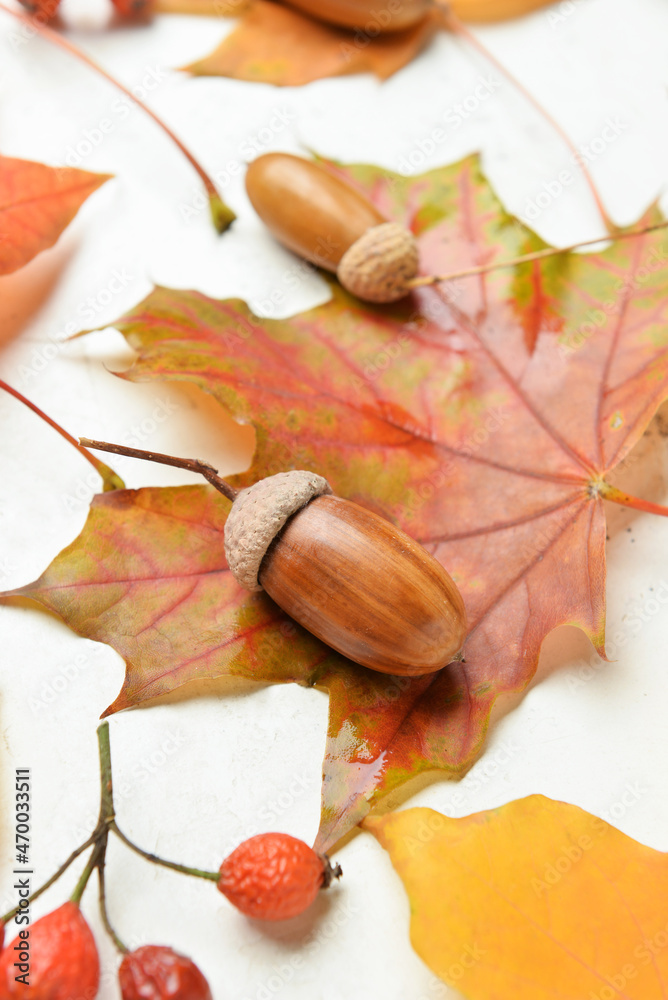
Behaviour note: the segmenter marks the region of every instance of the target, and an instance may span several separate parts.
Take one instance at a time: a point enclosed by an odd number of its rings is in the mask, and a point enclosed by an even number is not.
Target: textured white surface
[[[153,282],[248,299],[257,311],[285,315],[326,299],[325,284],[308,274],[297,287],[287,279],[296,261],[269,239],[245,199],[239,166],[258,151],[312,149],[343,159],[422,169],[481,149],[488,174],[510,210],[524,216],[570,163],[569,153],[519,95],[478,56],[443,34],[419,60],[382,86],[369,76],[324,81],[299,90],[184,77],[168,70],[207,52],[229,28],[228,22],[164,17],[151,28],[102,33],[93,26],[103,0],[64,0],[82,28],[75,39],[129,85],[151,84],[147,98],[224,182],[224,193],[240,217],[224,240],[213,235],[191,170],[141,112],[126,112],[114,91],[74,61],[36,40],[17,45],[15,25],[0,18],[0,143],[3,153],[60,164],[108,118],[113,127],[80,165],[117,174],[84,208],[57,247],[0,284],[0,373],[75,432],[208,459],[225,473],[244,469],[252,455],[252,430],[239,430],[202,395],[182,387],[128,385],[107,372],[131,360],[119,334],[109,331],[65,346],[64,335],[112,319],[147,293]],[[538,675],[523,698],[498,710],[483,757],[459,785],[437,780],[409,800],[461,816],[536,791],[585,806],[643,842],[668,851],[666,642],[668,579],[668,521],[616,511],[609,546],[609,636],[619,635],[615,662],[601,664],[578,633],[562,628],[547,641]],[[230,682],[205,685],[111,720],[118,807],[123,827],[141,844],[178,860],[216,868],[231,847],[252,833],[273,827],[312,840],[318,823],[320,769],[325,739],[326,697],[318,691]],[[383,851],[364,834],[338,852],[346,877],[310,914],[287,926],[264,927],[246,922],[210,886],[152,867],[113,844],[109,855],[110,907],[119,931],[130,943],[169,943],[195,957],[212,984],[215,1000],[333,1000],[368,997],[401,1000],[454,997],[413,954],[407,934],[409,905]],[[668,7],[663,0],[569,0],[521,21],[479,31],[480,36],[592,156],[591,168],[615,221],[628,224],[664,189],[668,175]],[[33,768],[35,880],[44,879],[93,826],[97,805],[96,722],[121,685],[124,666],[112,650],[75,637],[61,623],[29,607],[0,606],[1,656],[2,791],[7,797],[14,766]],[[15,401],[0,394],[0,583],[14,587],[35,578],[80,529],[97,482],[77,455]],[[536,228],[555,243],[595,237],[603,231],[586,189],[578,178],[535,219]],[[663,438],[657,429],[640,444],[645,456],[631,471],[635,491],[665,501]],[[194,481],[194,477],[143,463],[116,462],[130,486]],[[93,891],[83,904],[101,944],[105,974],[100,998],[116,1000],[115,958],[100,927]],[[2,911],[15,903],[8,853],[3,850],[0,889]],[[33,908],[35,917],[56,906],[75,878],[74,871]],[[10,838],[10,813],[1,810],[0,837]],[[306,957],[298,971],[290,963],[296,954]]]

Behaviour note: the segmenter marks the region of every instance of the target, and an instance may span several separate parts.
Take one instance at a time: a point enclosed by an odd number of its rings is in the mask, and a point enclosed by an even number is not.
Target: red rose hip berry
[[[332,879],[341,876],[340,866],[332,867],[327,857],[319,855],[301,840],[283,833],[268,833],[254,836],[240,845],[226,858],[221,867],[218,887],[231,903],[247,916],[270,921],[287,919],[300,914],[312,904],[320,889],[328,887]]]
[[[151,945],[141,947],[125,955],[119,969],[119,983],[121,988],[122,1000],[212,1000],[212,995],[207,982],[202,973],[191,960],[168,947]]]
[[[153,13],[155,4],[154,0],[112,0],[112,4],[120,16],[126,18],[143,18]]]
[[[15,948],[22,940],[17,936],[0,954],[0,1000],[93,1000],[97,996],[100,976],[98,954],[93,935],[77,905],[70,901],[38,920],[30,928],[28,986],[16,979],[23,970],[14,963],[22,961],[20,948]]]
[[[47,24],[56,18],[61,0],[19,0],[24,8],[39,21]]]

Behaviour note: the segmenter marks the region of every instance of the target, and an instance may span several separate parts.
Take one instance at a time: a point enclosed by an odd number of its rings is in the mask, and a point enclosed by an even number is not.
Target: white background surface
[[[242,470],[251,458],[253,431],[239,431],[204,396],[182,387],[125,384],[107,372],[132,360],[119,334],[110,331],[64,346],[65,332],[110,321],[149,292],[152,282],[247,298],[258,312],[273,290],[284,290],[283,315],[325,300],[327,290],[315,276],[290,291],[283,278],[294,259],[270,241],[245,198],[240,175],[223,188],[240,219],[222,240],[214,235],[205,210],[185,219],[200,190],[196,177],[158,130],[138,111],[121,119],[116,92],[76,62],[37,39],[18,45],[16,25],[0,16],[0,150],[58,165],[106,117],[115,125],[80,165],[117,176],[89,200],[56,248],[0,283],[0,373],[76,434],[125,440],[139,428],[146,447],[209,459],[225,473]],[[150,70],[159,81],[147,98],[215,174],[232,161],[244,163],[254,137],[280,113],[289,121],[261,150],[310,148],[346,160],[373,161],[395,169],[439,126],[446,134],[423,164],[435,167],[479,148],[488,174],[510,210],[519,214],[570,162],[569,153],[515,90],[463,45],[442,34],[419,59],[382,86],[369,76],[323,81],[298,90],[184,76],[169,70],[208,52],[233,25],[223,20],[161,17],[150,29],[100,31],[103,0],[65,0],[64,9],[80,27],[73,37],[130,86],[139,85]],[[652,595],[668,596],[668,521],[616,510],[609,545],[608,634],[627,638],[614,663],[602,664],[575,630],[561,629],[546,642],[537,678],[523,698],[497,712],[485,753],[463,782],[464,805],[448,807],[458,785],[437,779],[409,800],[460,816],[537,791],[584,806],[645,843],[668,851],[666,609]],[[219,681],[111,719],[119,822],[141,845],[180,861],[216,869],[229,849],[254,832],[275,828],[312,840],[318,824],[320,771],[325,739],[326,695],[314,690]],[[346,871],[343,882],[304,917],[280,927],[249,924],[212,887],[153,867],[112,843],[108,858],[109,906],[119,934],[130,943],[169,943],[193,957],[208,977],[216,1000],[335,1000],[352,997],[416,1000],[454,995],[417,959],[408,940],[408,903],[387,858],[369,835],[359,835],[335,855]],[[578,143],[588,146],[613,119],[620,133],[590,165],[615,222],[628,224],[665,189],[668,173],[668,8],[662,0],[564,2],[523,20],[479,31],[479,35],[551,110]],[[98,802],[95,726],[123,681],[123,662],[111,649],[75,637],[62,623],[30,607],[1,606],[2,839],[12,834],[9,798],[14,766],[33,768],[35,885],[44,880],[93,826]],[[26,584],[79,532],[97,479],[77,454],[13,399],[0,395],[0,586]],[[595,237],[603,230],[584,184],[578,180],[535,221],[537,230],[555,243]],[[656,423],[627,482],[642,495],[666,502],[664,437]],[[100,927],[92,885],[83,904],[100,944],[104,974],[100,998],[116,1000],[115,956]],[[115,464],[129,486],[195,481],[178,471],[121,460]],[[489,74],[501,84],[457,126],[452,112]],[[78,866],[32,910],[35,918],[60,904],[74,883]],[[13,905],[11,854],[2,851],[1,911]],[[107,294],[115,272],[125,275],[122,291]],[[288,965],[295,954],[305,958],[297,972]]]

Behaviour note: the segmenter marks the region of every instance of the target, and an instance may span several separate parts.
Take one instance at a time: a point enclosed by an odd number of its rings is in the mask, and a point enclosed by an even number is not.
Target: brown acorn
[[[311,263],[335,273],[343,286],[354,295],[366,301],[384,303],[398,300],[410,291],[410,282],[417,274],[419,262],[417,245],[412,233],[397,223],[389,221],[356,189],[322,165],[285,153],[269,153],[259,157],[249,165],[246,177],[246,189],[255,210],[278,241]]]
[[[339,652],[358,663],[384,673],[403,675],[421,675],[440,670],[460,652],[466,632],[466,616],[462,597],[447,571],[418,543],[382,517],[348,500],[333,496],[326,480],[310,472],[296,471],[270,476],[237,494],[225,526],[225,545],[229,568],[240,584],[250,590],[265,590],[279,606],[304,627]]]
[[[430,0],[354,0],[287,0],[290,6],[295,7],[313,17],[328,23],[366,32],[371,39],[383,33],[403,30],[411,27],[424,19],[433,6]]]
[[[433,673],[460,656],[467,628],[463,599],[450,575],[421,545],[386,519],[351,501],[333,495],[328,480],[310,471],[295,470],[267,477],[238,492],[206,463],[83,438],[81,446],[175,466],[199,473],[233,503],[225,524],[224,543],[228,566],[237,582],[248,591],[264,591],[292,618],[331,647],[360,664],[384,673],[409,676]]]

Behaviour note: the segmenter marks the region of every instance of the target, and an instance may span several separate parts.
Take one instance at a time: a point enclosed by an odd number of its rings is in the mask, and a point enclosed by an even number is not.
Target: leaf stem
[[[629,495],[604,481],[595,484],[596,492],[604,499],[631,508],[644,512],[656,514],[660,516],[668,516],[668,507],[648,501]]]
[[[569,135],[553,116],[544,108],[536,98],[479,40],[462,22],[453,12],[446,0],[436,0],[438,6],[441,10],[445,27],[454,34],[464,39],[502,73],[557,133],[565,143],[573,155],[573,160],[580,168],[596,204],[598,210],[606,229],[610,233],[616,232],[617,228],[608,214],[597,188],[580,152],[578,151]]]
[[[74,56],[113,85],[138,106],[154,121],[173,142],[185,157],[200,177],[207,192],[212,219],[217,232],[223,233],[236,218],[235,214],[225,203],[218,192],[212,179],[185,145],[165,122],[139,98],[74,44],[43,24],[36,18],[32,18],[10,8],[0,1],[0,9],[27,25],[48,41]]]
[[[17,390],[0,378],[0,388],[18,400],[37,415],[79,451],[83,456],[96,470],[103,480],[103,487],[105,492],[124,488],[124,482],[112,469],[93,455],[59,424]]]
[[[195,868],[166,860],[152,853],[146,851],[134,844],[119,828],[114,821],[109,827],[128,848],[150,862],[190,876],[201,878],[212,881],[218,882],[220,876],[220,872],[212,872]]]
[[[634,231],[618,232],[613,235],[578,242],[562,248],[547,248],[504,261],[468,268],[438,276],[434,275],[420,276],[411,280],[408,284],[411,287],[423,287],[464,277],[479,275],[529,262],[543,259],[565,253],[569,253],[582,247],[590,246],[605,241],[618,241],[643,235],[668,227],[668,220],[660,223],[650,225]]]
[[[196,459],[184,459],[168,455],[90,439],[82,437],[78,440],[82,446],[115,454],[153,462],[187,470],[201,475],[228,499],[234,501],[239,491],[219,476],[216,470],[209,463]]]

